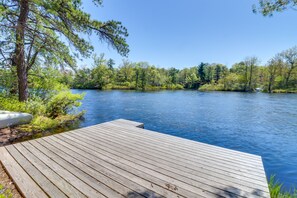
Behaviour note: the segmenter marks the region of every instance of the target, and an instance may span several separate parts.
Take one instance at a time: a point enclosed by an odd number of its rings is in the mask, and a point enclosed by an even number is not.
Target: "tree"
[[[118,77],[119,81],[122,82],[127,82],[131,83],[133,80],[134,72],[133,67],[134,69],[134,65],[128,60],[123,60],[122,66],[119,68]]]
[[[234,73],[230,73],[230,74],[224,77],[222,81],[224,85],[224,90],[233,91],[242,91],[242,86],[241,88],[240,80],[241,76],[238,74]]]
[[[254,79],[256,75],[255,76],[256,65],[259,61],[257,57],[249,57],[244,60],[245,67],[245,83],[244,90],[247,91],[252,91],[255,87],[255,82],[256,80]]]
[[[205,63],[201,63],[198,67],[198,75],[201,81],[201,83],[205,83],[205,76],[206,78],[205,67],[209,64]]]
[[[218,83],[219,79],[220,81],[222,69],[222,65],[218,64],[215,66],[215,82]]]
[[[115,65],[115,61],[114,60],[110,58],[109,60],[108,58],[107,65],[110,70],[111,70],[115,69],[112,67]]]
[[[139,78],[141,85],[141,89],[144,91],[146,87],[148,78],[147,73],[148,67],[148,63],[144,62],[140,62],[139,64],[140,68],[140,74]]]
[[[214,75],[214,69],[213,65],[207,65],[204,70],[205,70],[205,80],[207,83],[211,83],[213,79]]]
[[[289,86],[289,81],[292,75],[294,70],[297,69],[297,46],[294,47],[289,49],[282,52],[281,55],[287,64],[286,65],[286,69],[287,69],[285,77],[285,85],[287,89]]]
[[[178,69],[172,67],[172,69],[171,67],[168,71],[169,73],[169,76],[171,80],[170,80],[172,84],[176,84],[178,79],[178,75],[177,75],[179,71]]]
[[[254,5],[253,8],[253,12],[255,13],[259,12],[263,14],[265,16],[272,16],[274,12],[281,12],[289,8],[294,8],[297,4],[297,0],[259,0],[259,6]]]
[[[99,56],[96,54],[93,55],[93,67],[97,67],[101,65],[105,65],[107,61],[106,60],[104,56],[106,55],[103,53],[102,52]]]
[[[186,82],[187,87],[192,88],[198,88],[196,87],[198,79],[196,74],[195,73],[191,73],[188,77],[187,75]]]
[[[31,0],[20,0],[16,1],[8,0],[2,0],[0,3],[0,62],[7,67],[12,68],[16,67],[18,82],[18,93],[20,102],[28,99],[28,71],[38,63],[41,64],[46,62],[57,65],[66,65],[74,68],[76,65],[76,58],[83,57],[89,57],[93,49],[92,45],[82,37],[82,33],[89,35],[93,34],[97,35],[99,39],[105,41],[113,47],[120,55],[127,55],[128,51],[128,46],[125,39],[128,35],[126,28],[121,25],[121,23],[113,20],[103,22],[91,19],[90,15],[84,12],[81,0],[53,0],[49,1]],[[101,5],[101,0],[93,0],[96,6]],[[72,45],[71,52],[68,48]]]
[[[91,73],[92,79],[92,86],[99,89],[103,89],[106,85],[110,83],[112,79],[112,70],[110,70],[107,66],[106,62],[107,62],[105,58],[104,59],[104,54],[100,54],[100,56],[96,56],[95,54],[93,58],[94,62],[93,64],[94,68],[93,68]]]
[[[141,70],[140,65],[138,62],[135,67],[135,88],[137,91],[139,87],[140,77]]]
[[[268,62],[268,67],[267,65],[268,73],[268,92],[271,93],[272,93],[273,88],[275,80],[277,73],[278,70],[282,67],[283,63],[282,59],[280,54],[278,54]]]
[[[147,71],[148,75],[147,76],[148,81],[147,79],[149,85],[154,86],[160,86],[162,84],[161,75],[158,69],[154,66],[148,66]]]

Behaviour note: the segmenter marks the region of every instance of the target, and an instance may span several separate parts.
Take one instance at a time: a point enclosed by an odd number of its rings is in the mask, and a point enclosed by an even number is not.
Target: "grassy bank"
[[[138,90],[142,91],[167,90],[181,90],[185,88],[182,85],[178,84],[170,84],[161,86],[157,86],[147,85],[143,87],[139,87],[135,86],[135,83],[125,83],[121,84],[109,84],[104,86],[99,90]],[[97,88],[81,87],[75,87],[74,85],[73,89],[95,89]]]
[[[222,84],[204,84],[197,89],[200,91],[231,91],[240,92],[244,92],[244,88],[241,86],[236,85],[236,84],[232,86],[225,86]],[[297,89],[293,89],[291,88],[289,89],[276,89],[272,90],[272,93],[297,93]],[[268,91],[264,89],[262,92],[266,92],[267,93]],[[253,89],[252,91],[254,91]]]
[[[269,183],[269,189],[271,198],[297,198],[297,190],[294,188],[290,189],[292,190],[287,191],[283,189],[283,185],[278,181],[274,175],[273,174],[270,178]]]

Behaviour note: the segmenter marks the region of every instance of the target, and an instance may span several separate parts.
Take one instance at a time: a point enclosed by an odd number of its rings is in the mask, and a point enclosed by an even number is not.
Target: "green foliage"
[[[295,93],[297,90],[297,46],[278,54],[264,66],[260,66],[256,57],[248,57],[243,61],[236,63],[229,69],[224,65],[213,63],[215,64],[202,63],[198,66],[196,66],[179,70],[175,68],[158,68],[145,62],[134,63],[124,59],[123,62],[118,68],[109,67],[107,62],[103,54],[94,57],[94,61],[93,68],[86,68],[78,69],[73,78],[72,88],[103,89],[124,89],[147,90],[170,89],[197,89],[205,91],[215,90],[218,91],[236,91],[251,92],[256,90],[256,88],[260,88],[266,92],[275,93],[279,90],[289,93]]]
[[[125,39],[128,35],[126,28],[122,26],[120,22],[111,20],[104,22],[92,19],[91,16],[83,11],[83,6],[82,1],[72,0],[66,0],[62,1],[58,0],[46,1],[32,0],[27,8],[19,2],[5,1],[0,2],[1,39],[5,40],[1,49],[6,50],[14,50],[14,48],[8,48],[16,43],[13,39],[16,33],[16,27],[12,24],[16,24],[19,18],[20,12],[19,6],[23,6],[23,9],[27,9],[27,14],[29,16],[23,25],[26,27],[26,32],[25,43],[30,43],[25,49],[28,54],[27,67],[31,67],[31,63],[42,62],[40,57],[44,57],[44,61],[58,65],[59,63],[73,66],[75,62],[75,56],[79,54],[73,54],[69,51],[67,40],[72,45],[77,52],[84,56],[89,56],[94,47],[85,39],[80,36],[83,34],[89,35],[93,34],[97,35],[99,39],[107,42],[122,55],[127,55],[128,51],[128,46]]]
[[[4,186],[0,184],[0,198],[12,198],[13,196],[13,195],[10,189],[8,189],[4,188]]]
[[[82,100],[84,96],[80,94],[73,94],[69,91],[62,91],[55,95],[50,99],[46,105],[46,112],[48,116],[48,117],[55,118],[59,116],[60,115],[65,115],[75,107],[77,107],[81,105],[81,103],[77,101],[80,100]]]
[[[112,68],[108,66],[108,62],[105,60],[103,55],[100,55],[100,57],[95,57],[93,67],[92,69],[86,68],[79,69],[74,77],[72,88],[102,89],[126,89],[147,90],[170,89],[180,89],[184,87],[179,82],[178,70],[176,69],[167,70],[163,68],[158,68],[145,62],[133,63],[127,60],[123,60],[123,62],[119,68]]]
[[[18,130],[24,132],[33,133],[37,134],[35,133],[46,131],[57,130],[58,128],[62,128],[67,127],[70,125],[71,125],[81,118],[84,114],[84,112],[79,112],[81,113],[75,114],[59,115],[59,116],[55,118],[51,118],[43,116],[38,116],[34,117],[34,118],[30,124],[22,125],[17,127]]]
[[[68,88],[66,83],[60,83],[64,81],[68,81],[64,79],[67,78],[67,74],[63,74],[62,72],[55,68],[51,66],[45,67],[35,66],[29,74],[29,77],[28,82],[29,80],[30,96],[31,98],[36,97],[36,96],[45,99],[53,94],[54,94],[58,91],[66,90]]]
[[[206,84],[202,86],[199,88],[199,91],[225,91],[224,89],[224,85],[222,84]]]
[[[243,86],[241,84],[241,76],[235,73],[229,73],[227,76],[219,80],[219,83],[223,84],[223,89],[226,91],[239,91],[243,90]]]
[[[43,116],[38,116],[34,118],[31,123],[30,126],[36,130],[39,130],[44,131],[44,130],[56,128],[59,124],[59,122],[57,120],[53,119]]]
[[[19,112],[24,112],[32,114],[34,117],[31,123],[17,127],[20,131],[31,132],[43,131],[59,127],[78,119],[83,115],[83,112],[72,115],[72,108],[81,105],[78,101],[82,99],[84,95],[76,94],[72,94],[67,87],[66,82],[70,83],[72,80],[71,72],[61,72],[53,67],[40,67],[36,66],[31,70],[35,73],[29,76],[30,97],[29,100],[23,102],[19,102],[17,95],[13,92],[13,88],[4,83],[0,84],[0,88],[3,87],[3,89],[0,93],[0,109],[5,110]],[[7,78],[7,81],[10,81],[10,70],[5,70],[3,81]],[[0,73],[4,70],[0,69]]]
[[[275,178],[275,175],[273,175],[270,177],[269,184],[269,189],[271,198],[297,198],[297,190],[289,191],[283,191],[282,188],[282,184],[278,182]]]
[[[29,132],[44,131],[50,129],[56,128],[64,125],[83,116],[84,112],[76,114],[70,114],[73,108],[80,106],[81,103],[78,101],[83,99],[83,94],[73,94],[69,91],[61,91],[56,94],[51,96],[48,100],[43,100],[36,97],[25,102],[19,102],[16,96],[11,96],[7,97],[6,95],[0,94],[0,109],[3,110],[19,112],[24,112],[32,114],[34,117],[31,123],[29,124],[18,127],[21,131]]]
[[[274,12],[281,12],[289,8],[294,8],[297,4],[297,0],[259,0],[259,6],[254,5],[253,8],[254,13],[260,12],[261,13],[265,16],[272,16]]]
[[[60,0],[42,1],[38,0],[22,1],[17,1],[1,0],[0,5],[0,66],[7,69],[11,69],[16,71],[17,75],[13,75],[14,81],[18,83],[17,90],[20,102],[28,99],[28,74],[38,75],[33,69],[37,65],[48,65],[61,66],[64,70],[65,67],[76,68],[76,59],[81,57],[89,57],[93,51],[93,47],[89,40],[85,39],[84,35],[90,36],[95,34],[100,41],[105,41],[120,54],[124,56],[128,55],[129,49],[125,39],[128,35],[127,30],[120,22],[112,20],[104,22],[92,19],[89,13],[84,12],[82,0]],[[92,0],[96,7],[103,2],[99,0]]]
[[[24,112],[29,113],[33,115],[42,115],[46,113],[46,108],[44,102],[39,99],[33,100],[31,99],[25,102],[19,102],[17,98],[18,97],[7,97],[6,95],[2,94],[0,94],[0,109],[3,110],[18,112]]]

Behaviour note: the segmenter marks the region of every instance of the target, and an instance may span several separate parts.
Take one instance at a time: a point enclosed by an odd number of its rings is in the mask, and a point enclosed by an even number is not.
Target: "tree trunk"
[[[285,86],[288,90],[289,85],[289,81],[291,76],[291,74],[294,68],[294,63],[292,63],[290,68],[289,69],[288,73],[287,74],[285,84]]]
[[[249,89],[250,92],[252,90],[252,86],[253,74],[253,67],[254,67],[252,63],[250,66],[250,71],[249,84],[248,88],[249,86],[248,90]]]
[[[19,101],[24,101],[28,99],[28,89],[27,72],[25,60],[24,42],[25,36],[25,28],[28,16],[29,10],[29,0],[20,0],[20,13],[16,29],[16,42],[15,51],[14,62],[17,68],[18,83]]]
[[[275,78],[271,77],[269,78],[268,91],[270,93],[272,93],[272,88],[273,84],[272,86],[274,79]]]
[[[244,91],[247,92],[248,80],[248,67],[249,66],[245,65],[245,78]]]

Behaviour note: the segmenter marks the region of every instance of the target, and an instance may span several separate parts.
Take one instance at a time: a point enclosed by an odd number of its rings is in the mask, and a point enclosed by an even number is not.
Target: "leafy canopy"
[[[28,17],[26,23],[22,24],[25,29],[24,41],[25,62],[27,71],[35,65],[47,64],[65,66],[69,66],[73,68],[76,66],[76,58],[89,57],[94,48],[86,38],[93,34],[97,35],[100,41],[106,42],[120,54],[125,56],[129,53],[128,45],[125,39],[128,35],[126,28],[118,21],[111,20],[104,22],[92,19],[91,16],[83,11],[83,4],[81,0],[21,0],[29,3]],[[20,1],[12,0],[0,0],[0,66],[13,68],[13,57],[15,53],[16,35],[16,30],[20,13]],[[102,4],[102,0],[92,0],[97,7]]]

